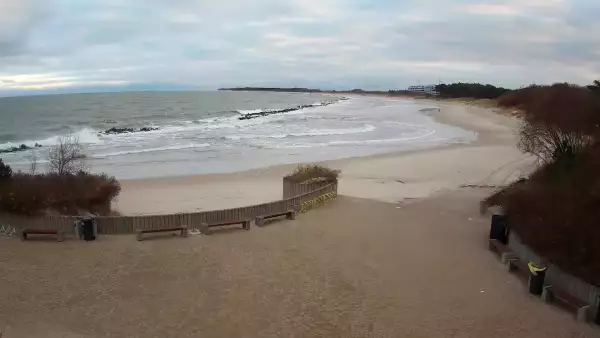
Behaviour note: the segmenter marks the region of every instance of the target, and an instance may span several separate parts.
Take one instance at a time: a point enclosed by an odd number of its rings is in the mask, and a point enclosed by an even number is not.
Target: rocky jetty
[[[252,113],[248,113],[244,114],[237,119],[242,120],[246,120],[276,114],[280,114],[299,110],[304,109],[319,107],[323,107],[332,104],[336,103],[341,100],[336,100],[334,101],[325,101],[317,104],[305,105],[300,105],[296,107],[287,108],[283,109],[269,109],[258,112]]]
[[[126,127],[122,128],[114,127],[102,132],[105,134],[117,134],[130,133],[143,132],[147,132],[157,130],[160,128],[149,127],[137,128],[128,128]]]
[[[32,147],[22,144],[18,147],[12,147],[4,149],[0,149],[0,154],[5,153],[11,153],[24,151],[40,147],[42,147],[42,145],[35,143],[36,144]]]

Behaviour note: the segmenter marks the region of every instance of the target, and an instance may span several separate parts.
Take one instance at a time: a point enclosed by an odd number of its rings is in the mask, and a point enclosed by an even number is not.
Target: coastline
[[[499,114],[497,110],[461,102],[426,100],[439,109],[422,112],[439,123],[455,126],[478,133],[477,140],[468,144],[448,145],[432,148],[402,151],[318,162],[342,170],[340,182],[340,194],[355,197],[372,199],[386,202],[401,203],[469,185],[484,185],[491,186],[502,185],[518,178],[529,171],[534,160],[517,150],[515,131],[519,121],[508,114]],[[125,215],[136,215],[187,212],[231,208],[272,201],[281,198],[281,180],[283,176],[293,170],[297,164],[285,164],[233,173],[211,174],[125,180],[121,181],[123,188],[115,206],[116,210]]]

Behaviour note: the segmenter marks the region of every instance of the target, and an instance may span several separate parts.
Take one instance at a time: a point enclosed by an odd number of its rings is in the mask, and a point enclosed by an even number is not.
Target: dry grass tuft
[[[306,182],[322,180],[327,181],[336,181],[341,173],[341,170],[337,170],[326,167],[321,165],[315,164],[308,165],[300,165],[290,174],[285,176],[285,179],[293,182],[300,183],[306,183]]]

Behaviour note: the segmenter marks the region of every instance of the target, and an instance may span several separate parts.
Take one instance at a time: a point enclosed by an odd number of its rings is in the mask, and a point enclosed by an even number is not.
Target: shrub
[[[285,176],[285,179],[298,183],[303,183],[309,181],[318,180],[333,181],[337,180],[341,171],[337,170],[331,169],[327,167],[315,164],[310,165],[300,165],[290,174]]]
[[[485,200],[487,205],[501,205],[509,218],[509,223],[525,244],[529,246],[543,257],[561,268],[589,282],[600,286],[600,246],[596,245],[600,242],[600,177],[600,147],[589,148],[578,156],[576,162],[567,168],[559,161],[551,162],[541,167],[527,179],[513,184],[499,191]]]
[[[12,176],[12,170],[10,166],[3,163],[2,159],[0,159],[0,181],[7,180],[11,178]]]
[[[520,109],[526,122],[536,125],[540,124],[554,128],[564,133],[581,133],[596,136],[600,136],[600,96],[589,88],[560,83],[549,86],[532,86],[515,91],[506,93],[497,100],[500,107]]]
[[[600,136],[600,96],[595,89],[564,84],[557,84],[550,86],[533,86],[506,94],[499,99],[499,105],[505,107],[516,107],[524,112],[524,124],[520,134],[519,148],[523,151],[538,155],[545,161],[529,178],[521,180],[495,193],[483,201],[486,205],[501,205],[508,216],[510,226],[524,242],[543,257],[563,269],[593,284],[600,286],[600,234],[600,174],[600,145],[597,141]]]
[[[118,195],[121,189],[119,182],[114,177],[110,177],[105,174],[92,174],[81,172],[75,175],[71,174],[61,175],[55,173],[34,175],[25,173],[16,173],[0,187],[0,211],[16,214],[29,215],[43,214],[49,212],[56,212],[66,215],[77,215],[87,212],[102,215],[110,214],[110,205]]]
[[[572,158],[588,146],[593,144],[595,139],[600,136],[600,96],[586,87],[581,87],[564,83],[558,83],[551,86],[532,86],[515,91],[507,93],[498,99],[498,105],[502,107],[519,109],[523,111],[524,120],[520,132],[519,148],[523,151],[537,156],[546,162],[558,159],[559,157]]]

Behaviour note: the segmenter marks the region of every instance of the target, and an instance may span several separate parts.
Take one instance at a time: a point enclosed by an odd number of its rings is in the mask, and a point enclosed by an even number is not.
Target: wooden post
[[[552,287],[551,285],[548,285],[544,286],[542,294],[541,299],[546,302],[550,302],[552,295],[551,291]]]
[[[208,226],[208,224],[203,222],[200,226],[200,232],[204,235],[210,235],[210,231],[211,232]]]
[[[181,234],[182,237],[188,237],[188,227],[187,225],[183,225],[182,227]]]
[[[516,254],[515,254],[511,252],[504,252],[506,253],[502,253],[501,258],[501,262],[504,264],[506,264],[509,260],[517,258]]]
[[[582,322],[586,322],[587,320],[587,314],[588,310],[590,307],[590,305],[586,305],[579,308],[578,308],[576,317],[577,321]]]
[[[136,229],[137,235],[136,234],[137,241],[142,241],[142,230],[138,229],[137,231]]]
[[[59,242],[63,242],[65,239],[65,235],[64,230],[58,230],[57,233],[57,241]]]
[[[509,259],[508,262],[508,271],[509,273],[513,271],[515,267],[514,268],[514,263],[512,263],[516,261],[516,259]]]

